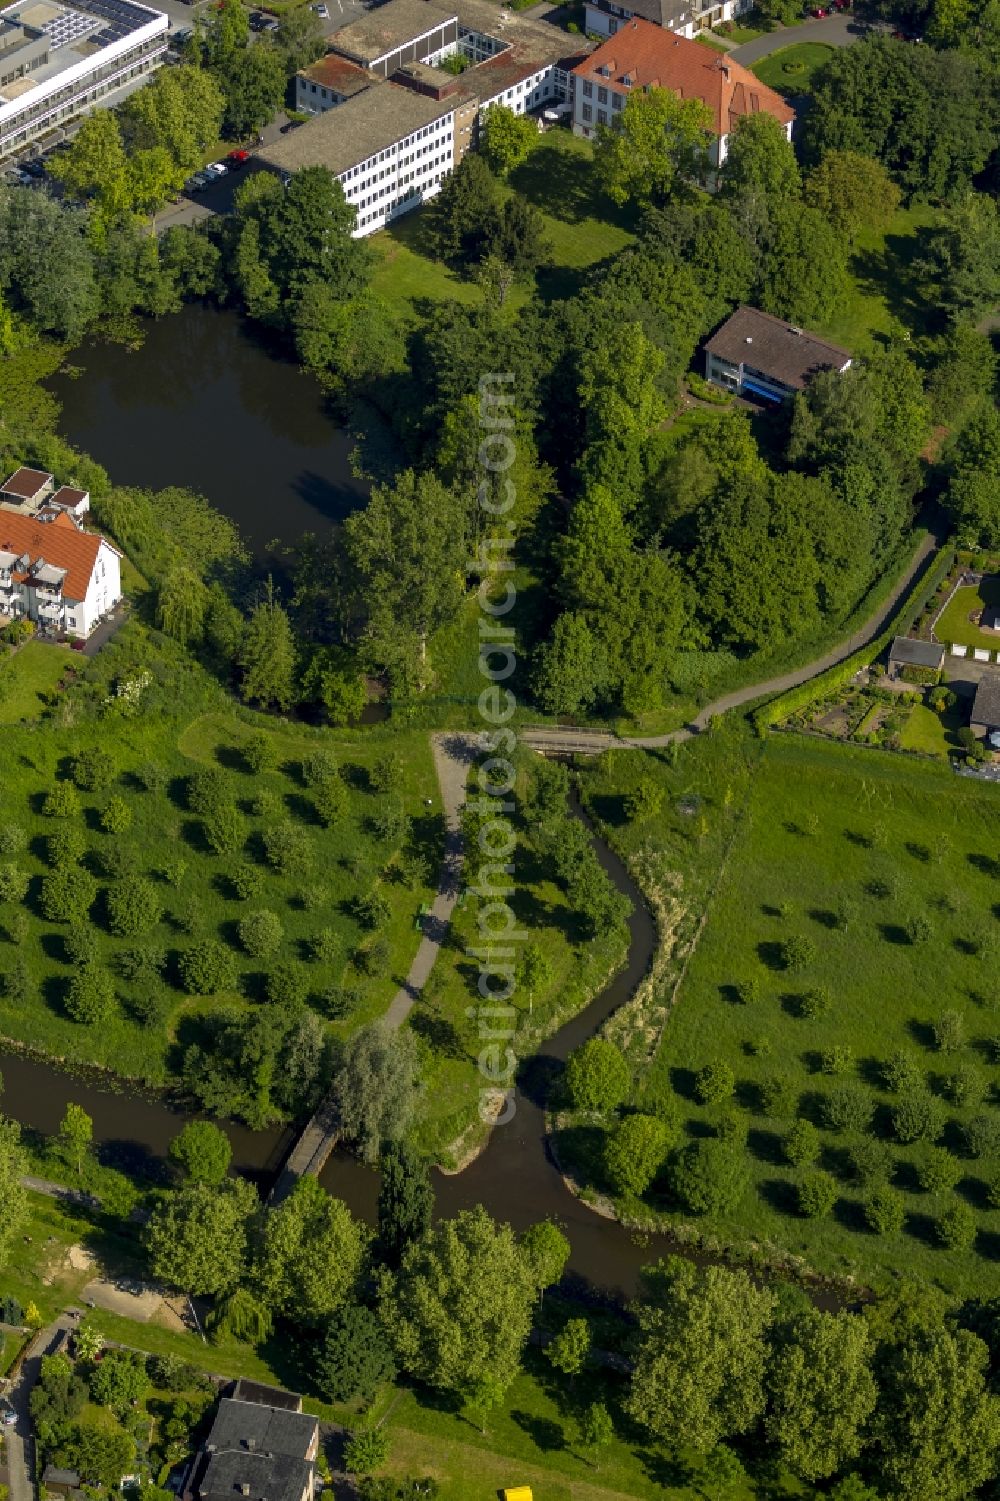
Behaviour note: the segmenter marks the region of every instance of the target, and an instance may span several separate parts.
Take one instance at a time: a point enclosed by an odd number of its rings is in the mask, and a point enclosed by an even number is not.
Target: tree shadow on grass
[[[573,224],[593,216],[597,207],[610,210],[608,217],[615,217],[613,206],[602,198],[599,206],[596,200],[598,189],[597,177],[590,157],[568,151],[559,153],[557,184],[553,177],[553,152],[532,152],[510,175],[511,186],[531,203],[545,211],[552,217]]]
[[[956,1186],[956,1191],[970,1206],[979,1211],[986,1211],[990,1209],[989,1194],[989,1186],[981,1179],[971,1176],[967,1176],[962,1178]]]
[[[247,762],[239,749],[233,746],[219,743],[214,750],[214,758],[219,765],[227,770],[236,771],[246,774],[248,770]]]
[[[935,1222],[931,1214],[920,1212],[911,1212],[907,1214],[904,1227],[907,1234],[926,1245],[937,1247],[938,1243],[935,1228]]]
[[[471,1056],[455,1026],[449,1020],[423,1007],[417,1007],[411,1015],[410,1024],[413,1031],[425,1041],[437,1056],[454,1060],[462,1060]]]
[[[835,1203],[833,1210],[833,1217],[839,1225],[856,1233],[865,1233],[868,1229],[861,1201],[851,1198],[839,1197]]]
[[[923,1048],[931,1050],[935,1047],[935,1042],[933,1030],[930,1024],[915,1018],[909,1018],[906,1023],[906,1029],[913,1041]]]
[[[798,1218],[798,1201],[795,1184],[784,1179],[765,1179],[759,1183],[758,1190],[762,1199],[775,1211],[787,1216]]]
[[[561,1424],[553,1420],[537,1416],[515,1408],[509,1415],[513,1422],[526,1433],[539,1450],[548,1453],[567,1449],[567,1444],[565,1432]]]
[[[686,1487],[691,1480],[693,1472],[689,1464],[677,1457],[660,1454],[647,1449],[636,1450],[636,1456],[648,1478],[652,1483],[664,1489]]]
[[[836,930],[839,921],[837,913],[828,909],[813,908],[809,910],[808,915],[811,920],[829,931]]]
[[[673,1090],[683,1098],[693,1101],[697,1098],[695,1090],[696,1073],[693,1069],[681,1067],[671,1067],[670,1072],[670,1079]]]
[[[880,923],[878,927],[878,931],[883,941],[898,946],[911,947],[909,937],[905,929],[901,925],[894,923]]]
[[[749,1131],[747,1139],[747,1151],[757,1160],[777,1166],[786,1164],[781,1135],[774,1131],[753,1128]]]
[[[894,316],[919,335],[932,332],[935,321],[934,312],[922,294],[920,282],[913,269],[913,261],[921,243],[919,235],[887,235],[881,249],[862,249],[851,256],[851,270],[859,289],[866,294],[882,297]]]
[[[773,971],[781,971],[785,969],[785,952],[783,943],[771,940],[765,940],[757,944],[757,953],[761,963]]]

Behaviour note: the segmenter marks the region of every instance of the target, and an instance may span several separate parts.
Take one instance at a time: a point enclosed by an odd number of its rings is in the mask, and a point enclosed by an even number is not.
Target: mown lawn
[[[959,749],[957,731],[965,722],[965,714],[957,705],[943,714],[938,714],[923,704],[916,704],[910,710],[900,733],[900,742],[903,749],[922,752],[944,757]]]
[[[748,1115],[747,1184],[737,1208],[701,1221],[702,1229],[744,1246],[750,1240],[800,1255],[821,1271],[876,1281],[903,1268],[961,1294],[1000,1292],[1000,1211],[988,1208],[986,1183],[1000,1168],[1000,1156],[970,1157],[961,1128],[974,1113],[996,1119],[998,1085],[996,958],[998,875],[993,829],[1000,811],[1000,790],[964,781],[932,763],[778,735],[770,737],[720,889],[671,1015],[654,1068],[653,1083],[676,1094],[687,1133],[702,1133],[718,1113],[695,1102],[693,1077],[707,1063],[724,1060],[736,1074],[735,1102]],[[853,1182],[845,1153],[857,1137],[823,1129],[821,1165],[836,1175],[841,1193],[829,1219],[800,1219],[795,1204],[796,1171],[783,1158],[781,1141],[795,1113],[821,1125],[823,1096],[848,1081],[867,1093],[874,1111],[872,1132],[891,1145],[894,1184],[904,1193],[907,1219],[900,1235],[876,1236],[863,1226],[860,1188]],[[914,1173],[920,1147],[895,1144],[889,1117],[894,1098],[883,1086],[882,1063],[899,1048],[910,1051],[929,1088],[948,1104],[943,1142],[962,1158],[963,1175],[954,1194],[920,1192]],[[946,1251],[935,1242],[934,1220],[957,1196],[975,1210],[979,1237],[970,1251]],[[793,1113],[769,1118],[762,1109],[761,1084],[774,1073],[786,1078],[799,1105]],[[933,1027],[944,1012],[957,1012],[965,1041],[952,1051],[937,1051]],[[984,1091],[982,1104],[958,1105],[951,1096],[947,1078],[966,1068]],[[806,1020],[800,998],[818,987],[830,997],[826,1015]],[[841,1076],[823,1073],[822,1053],[837,1046],[851,1050]],[[804,961],[792,971],[784,967],[782,946],[794,936],[808,945]],[[734,987],[750,979],[759,983],[759,997],[742,1004]],[[926,935],[913,940],[906,930],[915,919],[928,925]],[[838,927],[837,908],[847,903],[847,925]]]
[[[899,336],[904,330],[914,336],[927,332],[931,311],[913,266],[921,251],[920,232],[934,225],[940,212],[929,205],[915,205],[897,210],[885,230],[863,230],[850,255],[851,290],[844,309],[815,330],[857,354],[864,354],[884,343],[884,336]]]
[[[593,176],[593,145],[558,127],[542,136],[526,161],[511,174],[510,187],[521,193],[542,212],[553,251],[552,264],[538,271],[538,288],[547,298],[568,295],[576,290],[580,272],[626,246],[634,237],[629,211],[617,209],[602,193]],[[484,295],[474,279],[463,277],[439,262],[427,240],[426,210],[417,210],[371,238],[371,243],[380,259],[372,289],[406,318],[414,317],[414,305],[421,300],[479,303]],[[512,314],[528,299],[528,288],[514,287],[505,305]]]
[[[1000,606],[1000,575],[989,575],[978,585],[963,586],[957,590],[934,627],[935,634],[940,641],[996,651],[1000,648],[1000,633],[982,630],[970,617],[977,615],[985,608],[995,609]]]
[[[834,48],[826,44],[817,42],[801,42],[778,50],[752,65],[752,70],[764,84],[783,94],[806,94],[811,92],[812,78],[815,72],[826,64],[833,55]]]
[[[46,707],[45,701],[67,674],[75,670],[81,662],[68,648],[30,641],[17,651],[8,651],[0,659],[0,723],[13,724],[21,720],[36,718]]]
[[[250,1006],[260,1003],[261,973],[280,959],[299,963],[312,1005],[324,1015],[324,995],[338,985],[352,993],[348,1013],[330,1024],[341,1034],[382,1013],[406,973],[418,945],[417,914],[437,885],[444,820],[427,735],[424,731],[336,733],[237,710],[190,664],[169,680],[170,706],[154,696],[133,717],[80,711],[93,674],[99,696],[116,660],[126,659],[143,639],[141,628],[129,625],[61,701],[56,718],[11,729],[0,739],[0,783],[5,791],[2,823],[19,825],[29,842],[20,859],[32,879],[24,907],[27,936],[18,935],[18,953],[26,960],[32,983],[28,997],[0,999],[0,1033],[65,1060],[93,1063],[154,1085],[174,1075],[173,1045],[187,1043],[199,1011],[218,998]],[[118,980],[116,1009],[100,1024],[77,1024],[64,1011],[64,997],[72,969],[64,944],[66,925],[45,919],[39,900],[48,866],[47,838],[68,823],[82,832],[86,846],[83,862],[98,875],[99,894],[91,913],[101,962],[115,969],[119,952],[138,943],[155,946],[167,956],[162,982]],[[187,778],[201,765],[221,768],[245,822],[246,844],[241,854],[214,855],[186,798]],[[105,920],[104,889],[113,878],[98,863],[113,851],[131,872],[153,881],[163,913],[153,928],[128,938],[112,937]],[[239,995],[189,997],[181,991],[176,962],[182,948],[202,938],[222,939],[237,959]],[[47,818],[41,810],[47,792],[66,777],[70,756],[94,745],[112,751],[118,771],[114,783],[100,792],[80,792],[80,813],[70,820]],[[334,828],[322,827],[301,769],[304,757],[328,749],[340,767],[347,807]],[[306,863],[293,873],[279,874],[265,864],[262,837],[277,822],[301,829],[308,843]],[[240,950],[238,920],[256,909],[276,912],[282,927],[281,947],[264,961]],[[258,728],[273,742],[275,770],[252,775],[239,749]],[[385,899],[389,914],[378,931],[366,929],[351,909],[353,898],[376,890]],[[264,881],[259,895],[241,902],[228,877],[241,859],[258,866]],[[390,750],[398,757],[402,773],[392,793],[377,794],[370,781],[371,768]],[[412,819],[402,838],[376,833],[371,820],[390,802]],[[104,832],[100,817],[111,795],[124,799],[132,825],[118,835]],[[367,975],[356,955],[380,936],[388,943],[388,958]],[[309,942],[320,929],[332,930],[334,951],[316,958]],[[159,767],[162,787],[146,791],[137,772],[151,761]],[[8,903],[0,916],[0,932],[10,938],[14,911]],[[422,872],[404,864],[414,852],[422,858]],[[221,707],[197,712],[206,700]],[[173,672],[154,655],[157,670]]]

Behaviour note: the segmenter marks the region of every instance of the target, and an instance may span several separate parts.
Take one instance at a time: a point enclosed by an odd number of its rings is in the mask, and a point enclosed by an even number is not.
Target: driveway
[[[802,43],[820,43],[834,47],[842,47],[850,45],[875,28],[851,16],[839,14],[822,19],[810,19],[796,26],[782,28],[766,34],[731,50],[728,55],[740,63],[747,66],[785,47]]]
[[[71,1330],[76,1327],[75,1320],[62,1314],[56,1321],[40,1331],[31,1344],[22,1363],[18,1377],[8,1397],[17,1415],[16,1427],[3,1429],[7,1447],[10,1501],[34,1501],[37,1479],[33,1472],[33,1446],[29,1402],[30,1393],[38,1375],[42,1356],[50,1352],[56,1344],[62,1330]]]

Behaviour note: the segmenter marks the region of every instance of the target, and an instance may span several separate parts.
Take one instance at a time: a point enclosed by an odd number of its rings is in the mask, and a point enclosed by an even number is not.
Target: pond
[[[351,471],[355,439],[331,414],[319,382],[270,350],[238,314],[205,305],[189,305],[176,315],[143,323],[144,343],[136,351],[113,343],[90,342],[73,353],[72,364],[82,374],[59,374],[47,384],[63,406],[59,427],[63,437],[101,463],[115,484],[152,488],[183,486],[198,492],[237,523],[258,564],[268,561],[275,538],[289,544],[310,531],[321,534],[367,499],[370,485]]]

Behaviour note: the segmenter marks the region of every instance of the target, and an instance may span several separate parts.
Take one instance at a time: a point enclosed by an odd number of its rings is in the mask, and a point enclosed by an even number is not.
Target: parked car
[[[322,19],[329,19],[330,13],[328,7],[325,3],[318,3],[311,7],[318,17]]]
[[[206,166],[204,170],[205,176],[210,182],[219,179],[227,175],[229,169],[225,161],[217,161]]]
[[[185,193],[192,194],[201,190],[206,184],[207,179],[202,171],[194,174],[185,181],[184,188]]]
[[[246,164],[250,157],[249,151],[239,148],[229,152],[226,159],[227,164],[230,171],[241,169]]]
[[[12,1427],[16,1425],[17,1419],[17,1414],[11,1405],[7,1402],[3,1402],[0,1406],[0,1422],[5,1427]]]
[[[45,162],[40,158],[34,158],[20,164],[22,170],[32,178],[40,178],[45,174],[46,168]]]
[[[823,19],[828,15],[828,11],[824,8],[817,7],[812,9],[811,13],[814,18],[819,19]]]
[[[278,21],[272,18],[265,21],[260,29],[262,33],[273,33],[278,31],[279,27]]]

